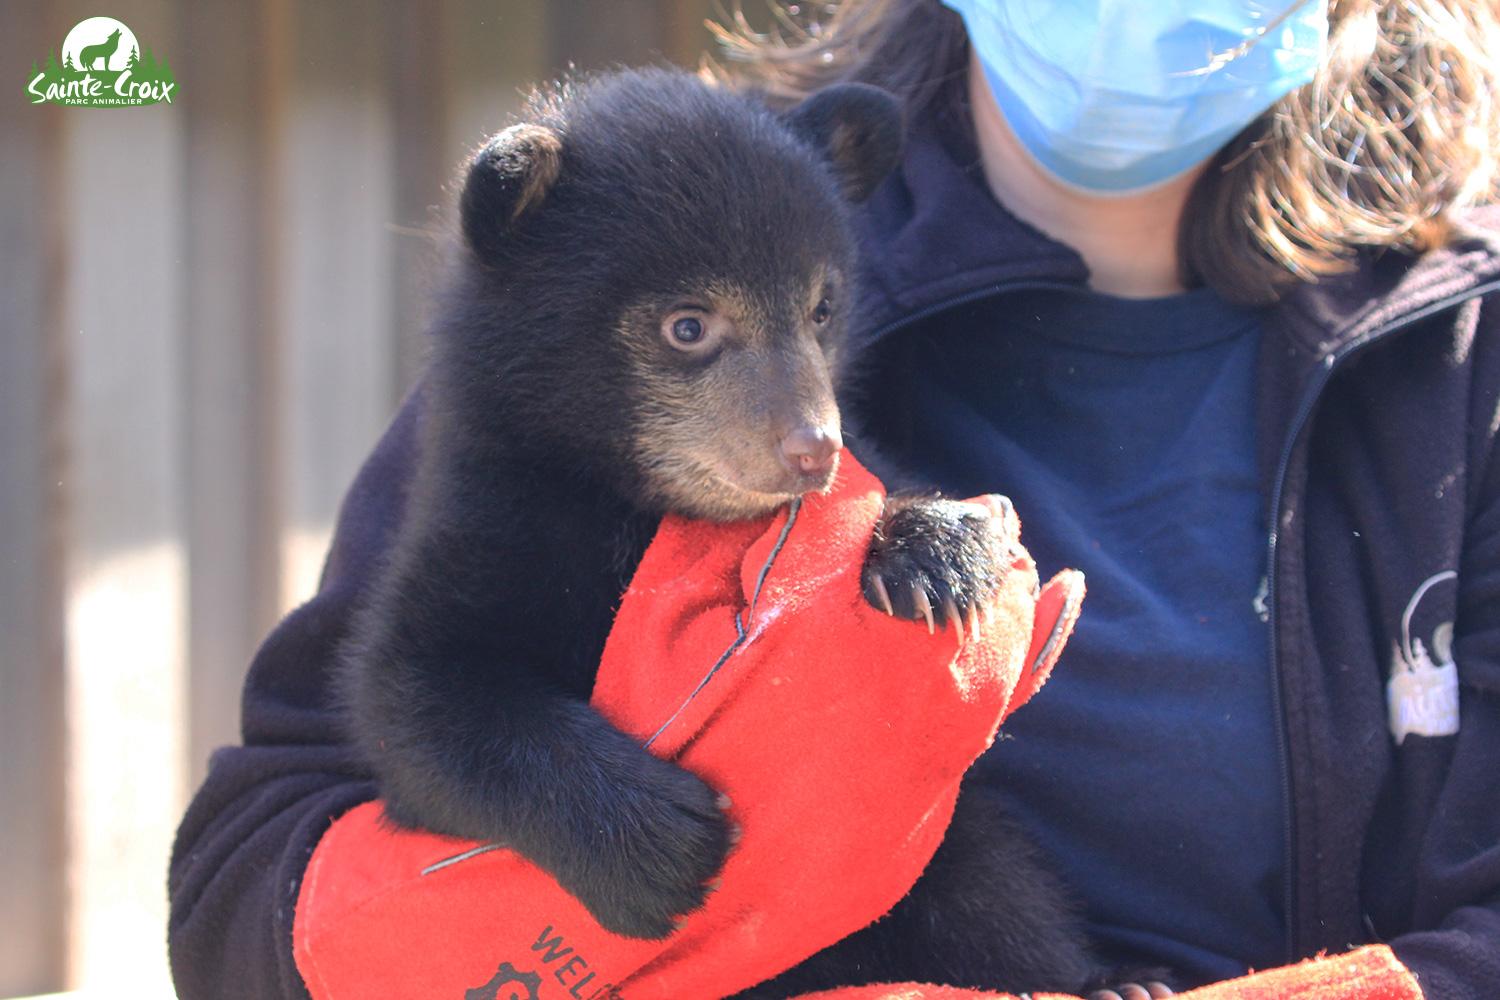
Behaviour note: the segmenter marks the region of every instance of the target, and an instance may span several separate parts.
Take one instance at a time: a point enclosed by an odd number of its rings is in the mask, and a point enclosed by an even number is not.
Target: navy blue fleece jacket
[[[1268,503],[1268,612],[1285,815],[1287,959],[1384,940],[1417,975],[1429,1000],[1488,1000],[1500,976],[1500,539],[1500,237],[1477,216],[1461,226],[1449,248],[1415,259],[1393,252],[1368,259],[1353,273],[1290,293],[1267,317],[1256,374],[1260,485]],[[221,749],[181,824],[171,863],[169,940],[175,983],[184,998],[304,998],[291,954],[293,907],[307,857],[333,818],[376,794],[369,775],[344,743],[330,694],[330,665],[353,606],[395,533],[415,461],[420,388],[407,401],[346,498],[319,593],[278,625],[250,665],[243,701],[243,745]],[[864,374],[849,402],[885,449],[899,457],[917,420],[905,375],[924,363],[920,333],[956,319],[957,307],[1027,287],[1084,284],[1088,273],[1078,255],[1018,222],[994,201],[964,152],[920,131],[911,138],[901,169],[877,192],[861,218],[866,260],[857,344]],[[1413,658],[1412,636],[1426,637],[1429,657],[1457,666],[1457,731],[1393,739],[1385,695],[1391,669]]]

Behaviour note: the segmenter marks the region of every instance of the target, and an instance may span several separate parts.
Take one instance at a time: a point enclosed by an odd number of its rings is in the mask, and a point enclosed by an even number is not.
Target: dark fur
[[[459,207],[465,243],[435,331],[420,470],[394,557],[356,621],[343,672],[354,737],[378,776],[389,819],[398,824],[508,845],[542,866],[615,932],[650,938],[669,934],[675,917],[699,907],[732,837],[711,787],[612,728],[586,703],[616,604],[665,510],[718,520],[758,515],[832,476],[788,473],[777,451],[790,426],[838,428],[833,392],[854,258],[846,202],[865,196],[896,159],[900,122],[893,100],[870,88],[840,87],[783,116],[679,73],[621,72],[539,97],[524,124],[498,135],[472,161]],[[761,992],[915,975],[987,986],[1078,988],[1090,967],[1058,892],[988,798],[967,794],[952,833],[917,889],[892,915]],[[995,582],[993,536],[973,515],[921,499],[892,502],[866,570],[883,576],[907,616],[913,586],[964,610]],[[714,357],[688,357],[661,335],[680,300],[707,301],[735,334]],[[821,323],[808,311],[827,289],[833,309]]]

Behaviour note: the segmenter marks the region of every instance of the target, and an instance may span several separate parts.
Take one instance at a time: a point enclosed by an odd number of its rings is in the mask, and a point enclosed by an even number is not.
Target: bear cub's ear
[[[812,94],[785,115],[785,121],[792,130],[822,152],[832,165],[846,196],[855,203],[865,200],[894,167],[900,155],[903,137],[902,112],[897,99],[885,90],[865,84],[845,83],[826,87]]]
[[[491,138],[472,160],[460,201],[461,224],[468,244],[482,258],[489,258],[499,249],[505,234],[518,219],[541,203],[556,180],[561,166],[562,142],[557,132],[544,126],[523,123],[509,127]]]

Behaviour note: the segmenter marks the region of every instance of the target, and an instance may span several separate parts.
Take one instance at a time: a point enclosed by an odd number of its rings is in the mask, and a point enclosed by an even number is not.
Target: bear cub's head
[[[843,445],[835,393],[842,337],[851,311],[855,260],[849,205],[866,197],[893,167],[901,145],[900,110],[893,96],[855,83],[826,88],[785,113],[678,71],[621,71],[535,95],[523,121],[491,138],[470,162],[459,205],[465,257],[457,317],[436,341],[436,368],[478,419],[469,432],[502,436],[508,448],[619,492],[641,509],[720,520],[757,516],[807,491],[828,489]]]

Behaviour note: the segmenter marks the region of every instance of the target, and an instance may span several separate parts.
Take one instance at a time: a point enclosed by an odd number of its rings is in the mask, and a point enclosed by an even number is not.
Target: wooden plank
[[[70,258],[65,309],[70,386],[67,546],[68,723],[72,737],[69,785],[70,873],[76,896],[71,986],[126,984],[140,995],[169,995],[163,944],[166,907],[162,882],[171,841],[186,795],[184,678],[186,574],[181,431],[184,422],[180,295],[183,280],[179,104],[142,108],[64,108],[64,180],[69,210],[64,228]],[[111,8],[159,58],[180,58],[169,0],[121,0]]]
[[[711,37],[705,26],[705,21],[716,16],[715,5],[708,0],[657,0],[657,16],[661,29],[663,54],[672,62],[685,68],[697,71],[702,58],[712,47]],[[721,3],[721,7],[728,8],[730,3]]]
[[[5,256],[0,279],[0,470],[0,579],[0,779],[0,829],[6,834],[0,869],[0,996],[59,989],[64,985],[67,957],[65,795],[66,743],[62,595],[63,359],[62,351],[63,191],[57,179],[64,108],[0,101],[0,190],[0,245]],[[0,5],[0,36],[25,67],[60,45],[65,29],[38,4]]]
[[[393,270],[391,314],[396,343],[390,401],[393,408],[418,376],[423,362],[432,282],[440,270],[445,185],[456,158],[445,112],[450,95],[447,76],[439,70],[447,56],[443,45],[450,9],[447,4],[413,4],[404,0],[385,0],[387,84],[393,141],[392,266]]]
[[[554,0],[548,4],[553,71],[560,71],[571,63],[585,70],[599,69],[618,63],[633,64],[661,61],[662,35],[656,0],[615,0],[607,5],[585,0]]]
[[[280,405],[277,303],[276,137],[285,40],[274,4],[181,4],[181,55],[173,62],[181,79],[191,81],[181,100],[184,141],[184,258],[192,262],[192,280],[183,285],[187,419],[185,428],[188,530],[189,664],[189,765],[192,784],[202,781],[211,752],[220,745],[238,742],[240,697],[247,664],[280,610],[278,536],[281,467],[275,416]],[[258,40],[252,45],[216,45],[222,37]]]
[[[548,5],[553,73],[572,63],[585,70],[617,65],[659,64],[666,61],[694,70],[710,39],[702,23],[713,11],[711,0],[617,0],[605,6],[590,0],[556,0]]]
[[[500,4],[489,0],[448,0],[444,7],[441,73],[449,99],[447,108],[448,162],[455,163],[480,145],[485,138],[509,124],[507,118],[520,107],[523,93],[553,72],[548,40],[550,4],[542,0],[508,0]]]
[[[285,453],[282,550],[284,607],[303,601],[314,591],[338,506],[359,465],[387,423],[396,376],[391,287],[393,278],[393,137],[384,90],[385,26],[380,17],[350,17],[347,9],[331,4],[306,4],[293,7],[290,89],[279,160],[283,237],[277,281],[284,294],[278,305],[284,348],[278,363],[285,394],[278,416]]]

